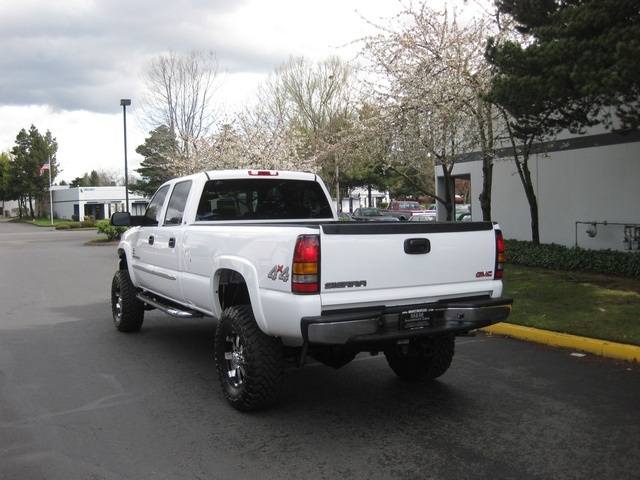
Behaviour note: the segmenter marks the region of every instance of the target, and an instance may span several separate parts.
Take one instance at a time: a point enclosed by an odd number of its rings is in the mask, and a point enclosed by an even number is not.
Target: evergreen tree
[[[12,199],[19,199],[19,210],[20,216],[28,215],[35,217],[34,201],[42,199],[49,188],[49,172],[41,169],[48,161],[52,180],[58,173],[56,154],[58,146],[56,140],[48,130],[44,136],[39,133],[36,127],[32,125],[27,133],[23,128],[16,137],[15,145],[12,149],[12,163],[10,171],[11,193]]]
[[[11,167],[10,154],[7,152],[2,152],[0,155],[0,201],[2,205],[2,212],[4,215],[4,202],[12,199],[10,177],[11,173],[10,171]]]
[[[498,4],[501,11],[512,16],[525,36],[520,42],[512,41],[500,43],[492,40],[488,44],[487,57],[497,68],[489,98],[503,107],[518,120],[518,128],[525,133],[539,132],[546,133],[566,129],[576,132],[587,126],[602,123],[625,130],[637,129],[640,121],[640,13],[637,0],[500,0]],[[614,108],[620,123],[606,113],[609,106]]]
[[[91,186],[91,179],[88,173],[86,173],[81,177],[76,177],[75,179],[71,181],[70,186],[71,187],[73,188],[78,187],[87,187]]]
[[[92,170],[90,174],[90,186],[101,186],[102,184],[101,178],[96,170]]]
[[[583,132],[584,128],[600,123],[622,130],[634,130],[638,128],[640,111],[640,13],[637,0],[497,0],[499,9],[513,18],[522,37],[516,40],[503,41],[489,39],[485,56],[496,68],[490,90],[484,97],[503,109],[517,169],[529,204],[531,217],[532,241],[538,244],[540,239],[537,201],[533,177],[529,167],[529,160],[533,154],[538,153],[537,144],[565,130],[575,133]],[[611,108],[617,113],[616,117],[609,114]]]
[[[142,176],[142,180],[130,185],[130,190],[150,197],[157,189],[160,185],[174,176],[173,173],[174,157],[176,137],[167,126],[163,125],[150,132],[150,136],[146,138],[144,144],[137,147],[136,152],[144,157],[139,168],[134,170]]]

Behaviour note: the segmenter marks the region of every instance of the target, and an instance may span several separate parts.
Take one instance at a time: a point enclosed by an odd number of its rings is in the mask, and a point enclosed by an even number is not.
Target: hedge
[[[528,241],[506,240],[506,257],[507,263],[565,271],[582,271],[624,277],[640,277],[640,252],[626,252],[607,250],[588,250],[577,247],[570,248],[556,244],[536,244]]]
[[[70,229],[74,229],[81,228],[82,226],[80,222],[66,222],[68,223],[57,224],[55,228],[57,230]]]

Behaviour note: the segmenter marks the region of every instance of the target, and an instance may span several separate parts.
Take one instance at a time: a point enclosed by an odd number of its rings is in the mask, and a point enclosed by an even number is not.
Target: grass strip
[[[589,273],[557,271],[509,264],[506,268],[506,274],[504,280],[504,295],[514,297],[514,304],[509,323],[608,341],[640,346],[640,279],[615,277]]]

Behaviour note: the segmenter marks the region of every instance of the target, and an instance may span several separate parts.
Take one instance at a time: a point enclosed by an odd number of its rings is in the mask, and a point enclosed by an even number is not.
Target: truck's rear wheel
[[[412,340],[407,344],[395,345],[383,351],[390,367],[400,378],[410,381],[421,381],[434,379],[444,374],[451,364],[455,350],[455,338],[452,334],[445,337]]]
[[[283,348],[280,341],[263,333],[256,323],[250,306],[244,305],[227,308],[223,313],[217,328],[215,340],[215,359],[219,380],[226,399],[234,408],[243,411],[257,410],[273,404],[279,397],[282,389],[284,370]]]
[[[136,297],[137,290],[131,281],[127,270],[120,270],[115,273],[112,281],[111,294],[112,315],[114,323],[117,329],[122,332],[134,332],[139,331],[143,323],[144,317],[144,303]]]

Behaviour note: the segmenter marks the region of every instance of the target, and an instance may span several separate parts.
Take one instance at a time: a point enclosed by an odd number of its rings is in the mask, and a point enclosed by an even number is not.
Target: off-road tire
[[[131,280],[127,270],[120,270],[115,273],[112,281],[111,294],[112,315],[115,326],[119,331],[128,333],[139,331],[143,323],[144,317],[144,303],[136,297],[137,291]]]
[[[224,396],[231,406],[241,411],[253,411],[272,405],[280,396],[283,384],[284,366],[283,346],[279,339],[267,335],[261,331],[256,322],[250,306],[243,305],[226,308],[217,326],[214,352],[217,372]]]
[[[389,365],[396,375],[405,380],[414,382],[432,380],[444,374],[451,364],[455,351],[455,338],[452,334],[448,336],[423,339],[414,339],[407,344],[395,345],[383,351]]]

